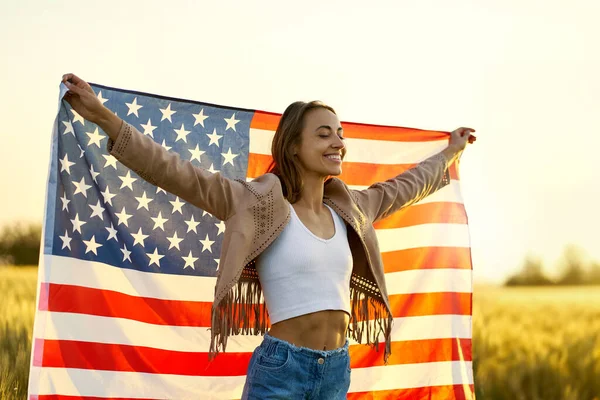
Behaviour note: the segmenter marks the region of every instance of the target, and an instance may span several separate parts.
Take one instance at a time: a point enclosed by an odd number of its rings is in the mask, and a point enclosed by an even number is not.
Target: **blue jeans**
[[[279,399],[291,400],[318,399],[329,400],[346,399],[350,383],[351,370],[348,348],[348,339],[343,347],[327,351],[315,350],[303,347],[298,347],[286,341],[274,337],[266,333],[262,342],[254,351],[249,364],[242,396],[242,400],[272,400]]]

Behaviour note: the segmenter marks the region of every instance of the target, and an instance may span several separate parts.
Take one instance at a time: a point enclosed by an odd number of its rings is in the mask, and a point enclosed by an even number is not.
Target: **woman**
[[[107,149],[116,158],[146,180],[209,212],[226,223],[212,312],[210,355],[213,359],[221,348],[225,351],[228,336],[240,334],[264,334],[263,342],[254,351],[249,364],[242,399],[344,399],[350,384],[349,336],[360,343],[365,340],[378,351],[380,334],[385,339],[384,358],[386,363],[391,352],[390,339],[393,318],[385,284],[383,268],[373,223],[408,205],[420,200],[449,183],[448,166],[474,139],[471,128],[460,128],[451,133],[447,148],[394,178],[375,184],[364,190],[352,190],[335,176],[340,175],[346,151],[342,127],[334,109],[320,102],[294,102],[283,113],[272,143],[273,163],[268,172],[250,182],[229,179],[195,166],[159,145],[116,116],[101,104],[88,84],[73,74],[65,74],[62,80],[69,90],[64,98],[82,117],[98,125],[109,137]],[[263,291],[266,307],[259,306]]]

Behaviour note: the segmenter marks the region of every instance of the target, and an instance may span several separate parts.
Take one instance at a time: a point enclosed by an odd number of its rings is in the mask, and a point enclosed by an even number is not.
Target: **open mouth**
[[[331,155],[325,155],[324,157],[329,160],[336,163],[340,164],[342,163],[341,156],[338,154],[333,154]]]

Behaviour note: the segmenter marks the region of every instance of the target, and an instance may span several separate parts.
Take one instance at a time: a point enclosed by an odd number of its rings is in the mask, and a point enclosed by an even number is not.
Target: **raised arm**
[[[182,160],[177,153],[170,152],[126,122],[117,117],[98,100],[89,84],[72,74],[63,75],[63,81],[69,89],[65,99],[82,117],[98,125],[109,137],[107,149],[113,156],[145,180],[176,195],[222,220],[226,220],[234,214],[239,203],[243,198],[244,187],[242,183],[224,177],[219,172],[213,173],[195,166],[189,160]]]

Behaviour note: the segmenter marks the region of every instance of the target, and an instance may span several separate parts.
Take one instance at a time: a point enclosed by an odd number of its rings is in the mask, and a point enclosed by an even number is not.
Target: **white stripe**
[[[443,150],[448,144],[448,140],[428,141],[417,142],[411,141],[406,142],[365,139],[347,138],[345,141],[347,152],[343,162],[356,162],[378,164],[411,164],[419,162]],[[250,128],[249,152],[252,153],[266,155],[271,155],[271,145],[274,135],[274,131]]]
[[[49,340],[66,340],[139,346],[173,351],[196,352],[208,352],[210,343],[210,333],[206,327],[190,327],[155,325],[127,319],[72,313],[38,311],[36,319],[47,319],[46,331],[41,335],[34,337]],[[392,331],[392,341],[403,341],[448,338],[471,338],[471,317],[459,315],[436,315],[413,317],[395,318]],[[228,338],[227,353],[244,352],[252,352],[263,340],[262,336],[250,335],[233,335]],[[350,340],[350,345],[356,344],[355,340]],[[381,335],[380,340],[385,340]]]
[[[470,241],[468,225],[464,224],[453,224],[446,223],[442,224],[424,224],[401,228],[385,229],[377,229],[376,233],[380,248],[380,252],[388,252],[413,248],[428,247],[470,247]]]
[[[48,273],[46,278],[48,283],[79,286],[103,290],[109,290],[134,296],[160,299],[210,302],[214,301],[214,286],[217,278],[187,276],[168,274],[157,274],[119,268],[103,263],[60,256],[45,256],[45,262]],[[424,269],[386,273],[386,284],[389,294],[421,293],[430,292],[472,292],[472,271],[468,269]],[[387,231],[394,231],[398,234],[409,236],[423,233],[411,228],[376,230],[377,234],[384,236],[382,242],[390,241]],[[458,235],[460,231],[454,230],[445,233]],[[447,243],[430,243],[424,245],[447,245]],[[405,240],[397,243],[405,244]]]
[[[468,269],[418,269],[416,270],[408,270],[390,273],[385,274],[386,285],[390,294],[432,293],[441,292],[447,292],[472,293],[472,271]]]
[[[98,371],[94,370],[32,367],[33,370],[39,369],[40,382],[38,391],[29,394],[38,395],[58,394],[71,396],[126,397],[138,398],[221,399],[240,398],[246,376],[208,377],[173,375],[165,375],[131,372]],[[350,393],[377,390],[391,390],[401,388],[412,388],[442,385],[465,384],[473,384],[472,362],[433,362],[417,364],[391,365],[380,367],[361,368],[352,370]]]
[[[433,193],[413,205],[417,205],[436,202],[444,202],[463,203],[463,199],[460,187],[460,182],[457,180],[451,180],[450,184],[444,187]],[[349,188],[353,190],[363,190],[368,188],[370,186],[352,185],[348,185]],[[247,180],[251,181],[252,179]]]

